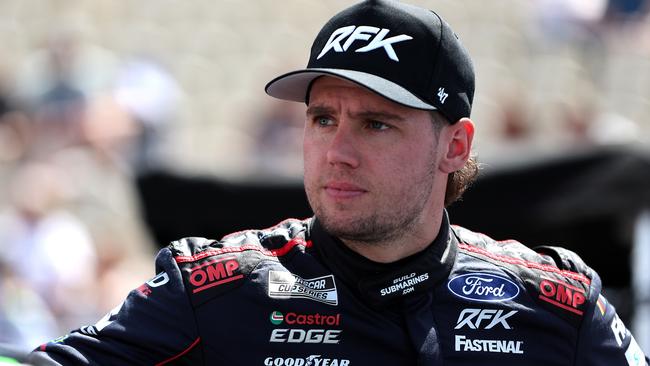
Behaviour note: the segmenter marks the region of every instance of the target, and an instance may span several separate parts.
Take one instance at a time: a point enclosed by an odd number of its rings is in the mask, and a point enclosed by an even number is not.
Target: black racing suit
[[[571,251],[543,246],[535,252],[516,242],[497,242],[485,236],[449,224],[446,216],[438,237],[425,251],[391,264],[378,264],[358,255],[327,234],[316,219],[287,220],[272,228],[234,233],[218,241],[196,238],[182,239],[161,250],[156,259],[156,276],[130,293],[124,302],[93,326],[87,326],[39,347],[31,354],[31,363],[51,365],[225,365],[308,366],[412,365],[587,366],[647,365],[647,359],[612,307],[601,294],[601,280]]]

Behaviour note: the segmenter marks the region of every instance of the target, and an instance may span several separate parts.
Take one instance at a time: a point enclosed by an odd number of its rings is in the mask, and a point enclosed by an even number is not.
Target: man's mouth
[[[329,182],[323,187],[328,196],[332,197],[336,199],[342,199],[358,197],[368,191],[354,184],[349,183],[345,182]]]

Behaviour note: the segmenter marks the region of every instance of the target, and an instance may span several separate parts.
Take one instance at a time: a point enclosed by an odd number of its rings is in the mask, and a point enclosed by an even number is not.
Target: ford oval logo
[[[497,275],[485,273],[469,273],[454,277],[448,283],[449,290],[455,295],[464,299],[485,302],[498,302],[510,300],[518,296],[520,289],[514,282],[504,277]]]

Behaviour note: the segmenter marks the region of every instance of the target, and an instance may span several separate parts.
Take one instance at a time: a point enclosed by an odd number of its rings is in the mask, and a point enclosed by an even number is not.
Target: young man
[[[475,174],[476,166],[470,156],[474,128],[470,113],[475,84],[470,57],[448,25],[431,11],[386,0],[360,2],[333,17],[316,37],[307,68],[277,77],[267,85],[267,94],[308,104],[304,138],[305,188],[315,216],[306,220],[289,219],[269,229],[238,232],[217,241],[189,237],[173,243],[157,255],[157,275],[130,294],[124,302],[94,326],[84,327],[39,348],[31,355],[34,362],[69,365],[111,364],[262,365],[276,366],[341,365],[646,365],[647,359],[612,307],[600,293],[601,279],[574,254],[559,248],[543,247],[534,251],[516,242],[497,243],[486,236],[450,225],[444,207],[457,198]]]

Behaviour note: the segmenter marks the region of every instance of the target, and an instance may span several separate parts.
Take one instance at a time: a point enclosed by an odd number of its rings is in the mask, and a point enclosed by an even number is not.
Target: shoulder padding
[[[213,240],[197,237],[188,237],[173,242],[168,246],[181,272],[185,286],[194,306],[198,306],[242,285],[260,262],[264,260],[279,261],[281,257],[286,257],[299,251],[304,251],[310,244],[306,242],[304,234],[307,226],[306,220],[286,220],[271,228],[260,230],[247,230],[231,234],[219,240]]]
[[[453,229],[459,240],[459,248],[460,252],[491,263],[516,275],[524,285],[528,294],[542,307],[577,326],[581,324],[584,313],[588,307],[591,295],[591,284],[594,273],[577,255],[569,250],[557,247],[542,247],[531,249],[515,240],[497,241],[483,234],[473,232],[455,225]]]
[[[216,241],[205,238],[199,237],[188,237],[177,240],[173,242],[168,246],[172,253],[175,258],[180,257],[191,257],[210,249],[210,245]]]
[[[580,257],[574,252],[564,248],[552,246],[539,246],[532,249],[541,255],[546,256],[552,259],[558,268],[582,274],[590,278],[592,275],[592,271]]]

